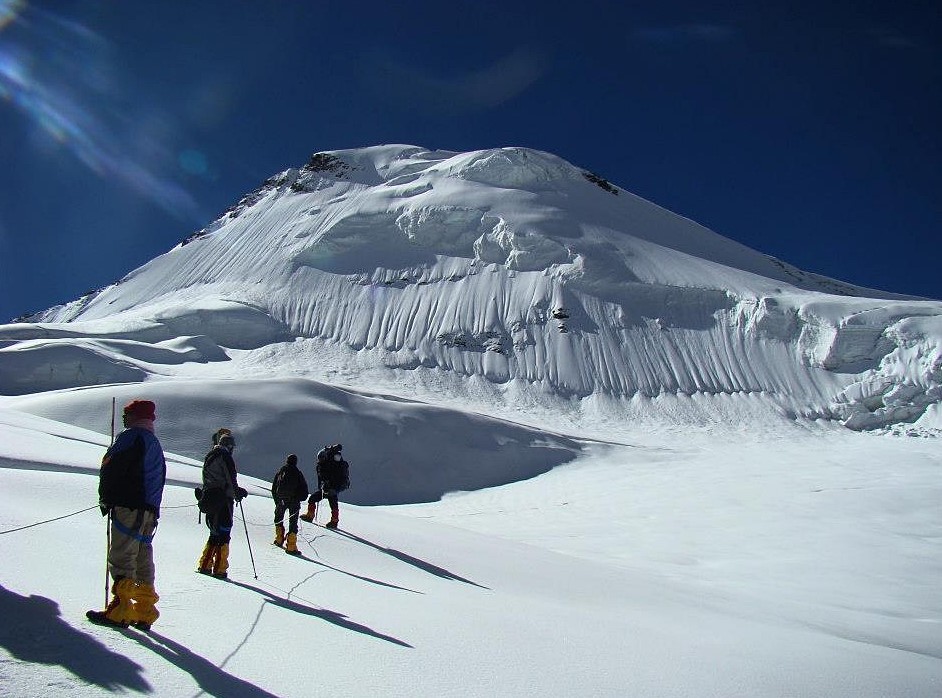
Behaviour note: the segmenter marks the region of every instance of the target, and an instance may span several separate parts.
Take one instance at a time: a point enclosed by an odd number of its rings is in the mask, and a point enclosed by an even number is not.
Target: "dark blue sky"
[[[148,2],[0,0],[0,322],[63,302],[116,280],[200,228],[273,173],[302,164],[316,151],[396,142],[457,151],[504,146],[526,146],[550,152],[735,240],[813,272],[872,287],[942,299],[939,257],[942,225],[942,10],[936,2],[867,2],[711,3],[553,2],[540,3],[490,2],[173,1]]]

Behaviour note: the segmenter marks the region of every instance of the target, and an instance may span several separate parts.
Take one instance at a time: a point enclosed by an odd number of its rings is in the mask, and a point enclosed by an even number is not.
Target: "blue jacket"
[[[149,509],[158,517],[166,475],[166,465],[163,450],[156,436],[150,430],[140,427],[131,427],[121,432],[103,458],[100,472],[99,489],[99,502],[110,507],[119,506],[135,509]]]

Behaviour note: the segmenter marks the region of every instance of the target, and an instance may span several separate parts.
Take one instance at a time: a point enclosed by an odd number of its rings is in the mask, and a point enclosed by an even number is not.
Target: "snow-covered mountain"
[[[761,414],[803,419],[835,419],[854,429],[872,429],[906,421],[935,428],[942,381],[942,303],[864,289],[808,273],[740,245],[549,154],[517,147],[459,153],[391,145],[314,154],[306,166],[277,174],[204,229],[108,288],[0,329],[0,394],[14,395],[74,386],[188,375],[187,367],[200,366],[201,374],[232,377],[302,375],[329,382],[473,403],[483,410],[525,414],[533,394],[557,396],[560,410],[578,422],[585,413],[652,423],[741,423]]]
[[[11,696],[94,696],[124,690],[158,695],[305,696],[313,694],[448,696],[936,696],[942,677],[938,580],[942,574],[941,455],[931,434],[942,427],[939,399],[942,303],[882,293],[807,274],[721,237],[548,154],[515,148],[460,154],[389,146],[316,154],[305,167],[275,176],[208,227],[101,292],[0,328],[0,551],[9,562],[0,576],[0,691]],[[97,504],[97,468],[122,404],[137,397],[157,402],[156,431],[168,455],[168,477],[156,546],[161,617],[150,634],[91,626],[83,613],[102,604],[104,534]],[[339,440],[351,465],[352,488],[342,495],[340,531],[302,524],[299,560],[271,545],[273,503],[266,488],[288,453],[297,453],[311,482],[316,449]],[[228,585],[192,572],[205,536],[192,495],[213,430],[233,428],[240,481],[251,493],[239,511]]]

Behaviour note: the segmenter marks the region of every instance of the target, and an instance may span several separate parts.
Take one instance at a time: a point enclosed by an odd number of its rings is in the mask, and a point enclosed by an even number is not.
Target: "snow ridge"
[[[745,247],[625,191],[550,154],[518,147],[453,154],[403,144],[316,153],[305,166],[275,175],[201,231],[106,289],[0,329],[0,394],[143,379],[155,373],[174,376],[180,366],[201,363],[240,372],[247,360],[255,371],[273,375],[284,371],[321,378],[340,371],[356,384],[355,364],[392,377],[413,373],[415,382],[450,399],[466,395],[467,387],[438,375],[484,380],[482,404],[535,389],[572,403],[598,397],[643,407],[656,418],[672,421],[675,407],[699,396],[751,396],[785,418],[837,419],[853,429],[872,429],[900,422],[933,421],[940,394],[941,303],[873,291],[807,273]],[[698,411],[710,420],[711,406]],[[752,406],[737,410],[747,418]]]

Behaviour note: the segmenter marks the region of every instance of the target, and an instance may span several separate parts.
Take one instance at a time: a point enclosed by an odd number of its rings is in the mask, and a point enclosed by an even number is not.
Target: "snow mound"
[[[305,379],[289,379],[227,381],[157,381],[142,385],[122,385],[22,396],[7,403],[11,408],[89,429],[105,430],[114,398],[119,406],[142,395],[157,402],[160,439],[166,449],[200,462],[211,446],[210,435],[222,425],[233,429],[237,443],[236,457],[240,471],[270,482],[288,453],[298,453],[306,470],[313,471],[313,455],[327,443],[344,443],[344,455],[351,464],[352,487],[343,497],[354,504],[394,504],[435,501],[446,493],[486,488],[533,477],[576,458],[584,448],[582,442],[552,432],[479,415],[379,394],[340,389]]]

